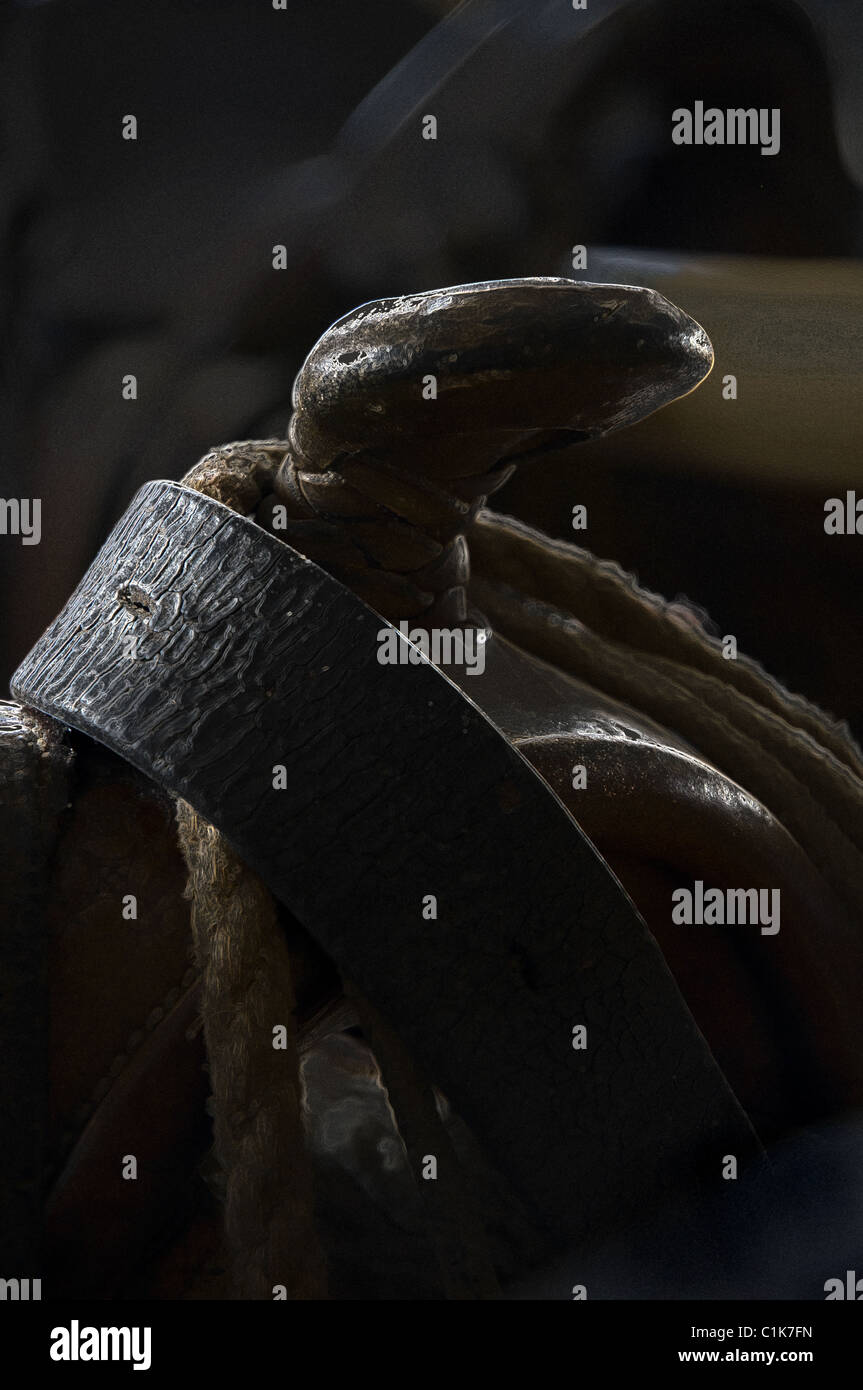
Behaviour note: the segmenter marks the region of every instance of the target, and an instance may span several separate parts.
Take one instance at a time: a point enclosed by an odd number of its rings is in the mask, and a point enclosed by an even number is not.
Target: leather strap
[[[583,1239],[627,1219],[646,1202],[701,1181],[719,1187],[722,1155],[753,1153],[757,1144],[641,919],[616,880],[556,797],[506,739],[438,669],[429,664],[381,665],[377,635],[386,624],[348,590],[277,538],[208,497],[171,482],[153,482],[141,489],[68,603],[19,668],[12,687],[18,699],[96,738],[194,807],[219,828],[390,1022],[478,1136],[492,1160],[557,1233]],[[587,1025],[587,1048],[573,1048],[573,1028]],[[430,895],[436,899],[437,918],[422,910]]]

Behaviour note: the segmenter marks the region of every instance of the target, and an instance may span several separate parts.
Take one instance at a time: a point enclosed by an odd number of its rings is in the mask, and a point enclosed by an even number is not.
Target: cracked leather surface
[[[151,483],[141,490],[62,612],[15,674],[15,696],[98,739],[210,818],[393,1024],[498,1165],[549,1226],[579,1240],[624,1220],[644,1202],[675,1188],[719,1184],[722,1154],[754,1152],[753,1134],[687,1010],[658,949],[626,895],[562,806],[497,729],[430,664],[383,666],[376,660],[381,619],[317,567],[222,505],[173,483]],[[571,1048],[572,1028],[582,1022],[589,1028],[586,1051]],[[426,894],[438,897],[438,920],[423,920]],[[272,786],[276,763],[287,767],[286,789]],[[128,637],[137,638],[135,657],[124,656]]]

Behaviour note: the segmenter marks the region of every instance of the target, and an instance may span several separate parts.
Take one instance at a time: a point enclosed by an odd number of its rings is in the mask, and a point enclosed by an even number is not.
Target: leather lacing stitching
[[[504,465],[490,471],[448,480],[446,488],[409,471],[407,467],[366,455],[352,455],[336,461],[324,471],[313,471],[299,462],[289,448],[275,478],[273,495],[258,509],[258,520],[295,548],[309,555],[390,621],[412,619],[427,627],[482,622],[481,616],[470,613],[467,597],[470,576],[469,553],[465,538],[488,497],[504,485],[514,471],[514,465]]]

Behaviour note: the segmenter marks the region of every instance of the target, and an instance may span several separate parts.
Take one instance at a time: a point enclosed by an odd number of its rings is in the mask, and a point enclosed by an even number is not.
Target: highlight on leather
[[[164,937],[169,955],[194,944],[195,969],[171,990],[153,973],[161,1001],[99,1082],[83,1056],[53,1086],[50,1103],[64,1123],[52,1140],[47,1236],[58,1280],[101,1297],[114,1273],[86,1244],[82,1209],[134,1257],[143,1285],[240,1298],[337,1298],[350,1283],[334,1231],[354,1201],[369,1223],[369,1270],[380,1233],[365,1198],[345,1199],[345,1181],[368,1193],[394,1228],[418,1297],[496,1299],[570,1247],[586,1255],[659,1219],[735,1210],[730,1167],[751,1185],[773,1181],[763,1156],[802,1128],[844,1116],[863,1100],[863,1025],[860,1018],[861,755],[847,730],[744,658],[728,664],[713,636],[609,561],[548,537],[486,506],[519,466],[541,473],[543,456],[630,425],[695,389],[713,366],[708,334],[654,290],[535,278],[449,287],[365,304],[335,322],[312,349],[296,380],[286,436],[215,447],[181,481],[142,488],[62,612],[15,674],[14,694],[74,734],[80,800],[89,777],[106,807],[133,804],[100,851],[117,864],[147,822],[169,899],[186,871],[183,905]],[[117,1194],[100,1199],[117,1131],[142,1135],[142,1118],[176,1160],[148,1190],[148,1231]],[[376,635],[405,621],[407,646],[454,625],[489,633],[481,671],[420,659],[386,668],[376,658]],[[768,925],[704,917],[704,901],[747,902],[754,878],[774,897]],[[85,832],[76,817],[57,831],[58,864],[70,864]],[[69,1011],[74,976],[58,953],[55,1009]],[[92,1055],[100,1058],[131,1024],[121,1006]],[[700,924],[679,926],[672,903],[699,903]],[[121,800],[110,801],[115,755],[128,763]],[[96,888],[80,915],[100,922],[105,908]],[[76,1121],[70,1099],[90,1085],[91,1105]],[[178,1189],[187,1181],[197,1194],[178,1221]]]

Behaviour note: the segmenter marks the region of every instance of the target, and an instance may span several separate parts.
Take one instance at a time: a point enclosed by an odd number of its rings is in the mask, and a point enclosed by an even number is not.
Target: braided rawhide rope
[[[650,292],[547,280],[455,288],[362,307],[332,327],[311,353],[297,380],[289,438],[233,443],[208,453],[181,481],[250,516],[336,576],[391,622],[407,617],[424,626],[490,621],[497,634],[666,726],[757,797],[793,834],[841,901],[855,932],[863,903],[863,757],[846,728],[784,689],[751,660],[724,661],[720,645],[689,614],[647,592],[617,566],[483,509],[517,463],[631,422],[695,386],[710,364],[709,344],[696,325]],[[314,1235],[310,1182],[303,1154],[299,1073],[288,1092],[268,1080],[268,1021],[289,1011],[290,970],[268,894],[192,810],[181,803],[178,816],[204,979],[203,1010],[213,1085],[217,1148],[227,1175],[228,1223],[240,1296],[270,1298],[272,1285],[284,1284],[293,1298],[322,1296],[323,1266]],[[495,1279],[477,1220],[450,1183],[447,1209],[432,1219],[445,1290],[450,1297],[495,1296]],[[430,1088],[361,999],[356,1008],[375,1049],[405,1139],[434,1132],[439,1153],[445,1142]],[[631,332],[640,315],[645,329],[640,340]]]

